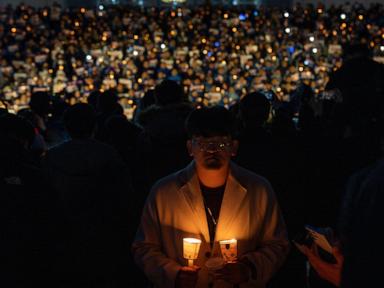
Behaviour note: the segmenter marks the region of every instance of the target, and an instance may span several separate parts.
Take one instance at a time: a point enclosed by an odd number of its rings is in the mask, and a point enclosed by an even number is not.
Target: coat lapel
[[[194,166],[194,161],[186,169],[186,175],[188,180],[187,180],[185,185],[181,187],[181,191],[184,195],[189,206],[190,207],[194,217],[194,222],[198,229],[201,233],[207,243],[210,242],[210,238],[209,233],[207,220],[202,195],[200,188],[199,182]]]
[[[216,231],[216,237],[215,241],[220,240],[229,239],[234,237],[234,235],[231,235],[231,224],[236,216],[246,195],[247,190],[239,183],[235,177],[237,168],[236,165],[232,164],[229,176],[227,182],[221,207],[220,212],[218,223]]]

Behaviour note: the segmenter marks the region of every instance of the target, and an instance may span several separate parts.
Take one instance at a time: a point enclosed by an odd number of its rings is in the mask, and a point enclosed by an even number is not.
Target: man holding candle
[[[158,287],[264,287],[285,259],[289,249],[284,222],[273,191],[267,180],[232,163],[230,158],[236,154],[238,142],[233,139],[231,115],[225,107],[210,107],[193,110],[187,119],[186,126],[189,137],[187,144],[188,150],[194,160],[184,169],[162,179],[153,187],[145,205],[139,229],[132,247],[136,263],[142,268],[149,279]],[[234,261],[229,261],[213,273],[205,264],[207,259],[221,257],[220,240],[235,239],[237,255]],[[191,267],[186,265],[192,261],[183,258],[183,241],[186,237],[199,239],[199,252]]]

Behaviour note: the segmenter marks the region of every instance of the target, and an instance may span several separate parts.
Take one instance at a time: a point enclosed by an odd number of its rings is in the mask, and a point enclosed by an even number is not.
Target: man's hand
[[[341,274],[342,267],[344,258],[338,246],[333,247],[332,253],[336,260],[335,264],[327,262],[321,259],[318,253],[316,244],[309,248],[306,246],[295,243],[296,247],[305,255],[307,256],[309,262],[319,275],[322,278],[328,281],[334,285],[338,287],[340,286]]]
[[[221,269],[216,271],[214,274],[215,279],[221,279],[232,284],[238,284],[243,283],[248,281],[250,276],[250,269],[248,266],[241,262],[236,262],[234,263],[228,263]]]
[[[175,283],[175,287],[178,288],[194,288],[196,285],[198,277],[198,272],[201,268],[193,264],[193,266],[185,266],[181,267],[177,275]]]

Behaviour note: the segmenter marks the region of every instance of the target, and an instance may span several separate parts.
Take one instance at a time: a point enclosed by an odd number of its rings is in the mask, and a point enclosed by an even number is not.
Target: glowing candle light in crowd
[[[220,245],[221,252],[223,257],[225,261],[230,262],[235,262],[237,259],[237,240],[235,239],[231,239],[227,240],[223,240],[219,241]]]
[[[192,238],[183,238],[183,257],[188,260],[188,266],[192,266],[193,265],[193,261],[197,259],[199,253],[201,242],[201,240],[200,239]]]

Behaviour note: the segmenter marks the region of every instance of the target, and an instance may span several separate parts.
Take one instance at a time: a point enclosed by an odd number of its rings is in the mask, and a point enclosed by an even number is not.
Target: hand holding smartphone
[[[332,229],[330,228],[319,228],[308,225],[306,225],[305,228],[312,239],[313,239],[314,243],[327,252],[331,254],[332,254],[332,247],[333,245],[331,244],[329,239],[332,239]]]

